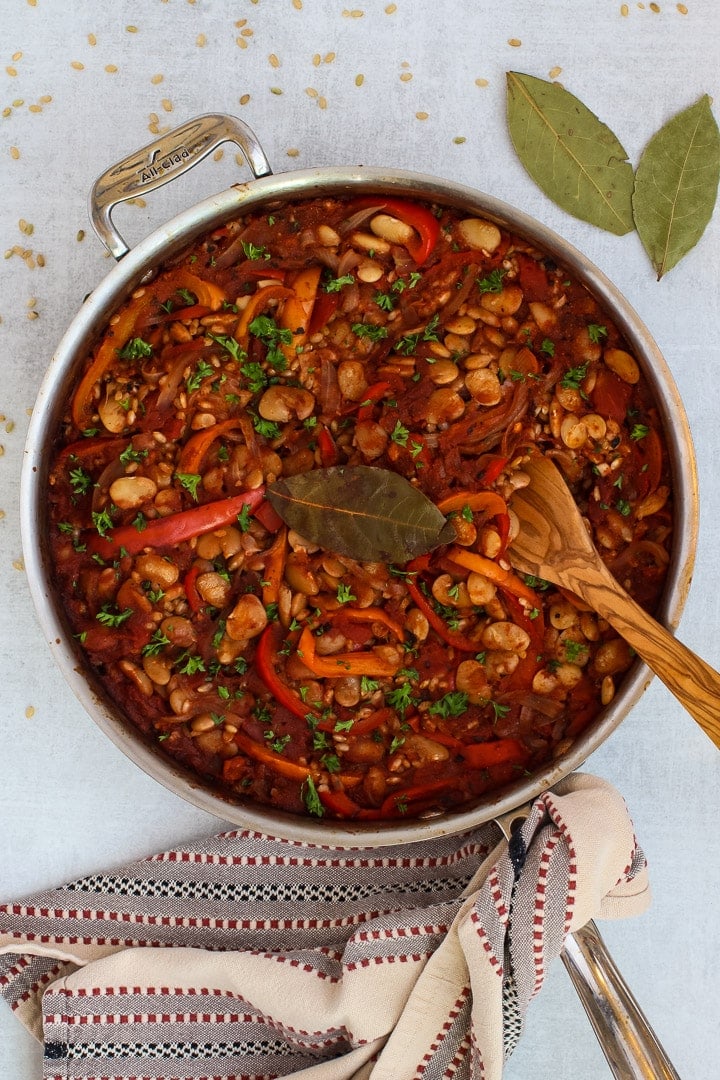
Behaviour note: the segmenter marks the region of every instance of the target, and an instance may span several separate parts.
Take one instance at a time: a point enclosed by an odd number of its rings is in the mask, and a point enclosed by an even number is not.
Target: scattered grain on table
[[[281,62],[279,58],[276,53],[271,53],[268,57],[268,61],[271,67],[275,69],[279,68],[281,66]]]
[[[20,157],[20,150],[15,146],[10,146],[10,157],[17,161]]]
[[[22,233],[29,236],[33,234],[34,230],[34,225],[21,218],[18,223],[19,228]]]
[[[12,77],[16,77],[18,73],[16,67],[8,65],[5,69],[8,76]]]
[[[415,113],[416,119],[423,121],[429,119],[429,114],[425,111],[419,111]]]
[[[207,42],[207,36],[203,33],[199,33],[196,38],[196,46],[202,48],[206,46]]]
[[[521,47],[522,43],[521,39],[517,38],[509,38],[507,43],[512,47],[516,48]]]
[[[12,561],[12,568],[20,572],[24,572],[25,568],[24,560],[21,558]]]
[[[457,136],[453,138],[453,143],[457,145],[459,145],[463,144],[467,141],[466,137],[462,136]]]
[[[165,112],[169,113],[173,111],[173,105],[169,98],[163,98],[161,102],[161,106]]]
[[[313,55],[312,62],[313,66],[317,67],[321,65],[322,59],[321,54],[317,53]]]
[[[620,8],[620,13],[622,17],[627,17],[629,14],[629,6],[626,4],[622,4]]]
[[[295,158],[299,157],[300,153],[299,149],[295,148],[289,148],[286,152],[287,156],[291,158]]]
[[[688,10],[687,6],[683,3],[678,3],[676,6],[679,13],[683,15],[688,15]]]
[[[135,25],[130,24],[132,25],[127,25],[125,29],[129,33],[133,34],[138,33],[138,27]]]
[[[76,235],[76,241],[81,243],[84,239],[86,234],[84,229],[79,229]]]
[[[213,160],[218,161],[222,160],[224,156],[224,150],[221,148],[216,149],[213,155]]]
[[[14,430],[16,425],[14,420],[8,420],[5,425],[5,430],[7,434],[11,434]]]
[[[323,59],[324,63],[329,64],[333,63],[336,58],[336,53],[333,51],[326,53]]]
[[[562,68],[559,66],[554,66],[548,73],[548,77],[552,80],[558,78],[562,72]]]
[[[394,14],[397,10],[397,4],[391,3],[385,7],[384,11],[388,15]]]
[[[297,10],[302,10],[303,6],[303,4],[302,0],[292,0],[292,6]]]
[[[239,103],[242,105],[246,105],[251,99],[251,95],[247,93],[244,94],[239,97]]]
[[[481,88],[486,88],[489,84],[489,80],[481,77],[475,79],[475,85]]]
[[[659,5],[657,3],[653,2],[649,4],[650,10],[654,13],[660,13],[661,10]]]
[[[104,70],[108,73],[112,74],[117,73],[119,69],[118,69],[117,65],[113,64],[106,64]]]
[[[360,73],[355,76],[355,85],[358,87],[362,86],[365,78],[363,74]]]
[[[282,88],[275,86],[271,87],[270,86],[270,91],[273,95],[277,95],[278,96],[283,94],[283,92]]]
[[[91,46],[95,46],[97,43],[97,36],[93,33],[89,33],[87,36],[88,44]]]
[[[151,84],[158,85],[164,81],[164,74],[159,73],[152,76],[150,80]]]
[[[25,719],[32,719],[35,714],[35,706],[30,705],[25,708]]]
[[[75,60],[70,63],[71,68],[78,71],[84,70],[85,66],[83,63],[77,60]]]
[[[342,16],[348,18],[358,19],[363,17],[365,13],[362,9],[344,9],[342,12]]]

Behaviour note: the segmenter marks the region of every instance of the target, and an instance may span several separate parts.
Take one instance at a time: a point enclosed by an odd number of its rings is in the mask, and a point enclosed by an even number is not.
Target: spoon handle
[[[719,749],[720,747],[720,674],[699,657],[642,609],[621,587],[601,563],[596,580],[589,580],[590,576],[565,574],[563,582],[585,601],[618,632],[676,697]]]

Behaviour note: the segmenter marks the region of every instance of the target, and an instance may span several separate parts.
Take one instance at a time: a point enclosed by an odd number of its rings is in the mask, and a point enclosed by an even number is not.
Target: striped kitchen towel
[[[0,905],[0,991],[19,1017],[44,1044],[44,1080],[268,1080],[277,1076],[317,1080],[497,1080],[522,1031],[525,1012],[568,933],[595,917],[622,917],[643,911],[649,900],[645,861],[621,796],[603,780],[576,773],[536,800],[526,821],[507,845],[493,822],[469,832],[400,847],[339,849],[281,841],[252,832],[234,831],[158,854],[115,871],[94,874],[23,901]]]

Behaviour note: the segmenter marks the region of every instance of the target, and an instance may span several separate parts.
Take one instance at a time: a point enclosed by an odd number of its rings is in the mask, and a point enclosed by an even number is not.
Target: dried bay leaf
[[[267,488],[266,496],[279,516],[305,539],[337,553],[357,560],[403,563],[454,539],[455,531],[440,511],[424,494],[402,477],[390,471],[366,466],[339,466],[321,469],[278,480]]]
[[[510,136],[519,159],[534,181],[555,203],[575,217],[619,235],[623,235],[634,230],[632,206],[633,172],[624,149],[613,132],[580,101],[560,85],[513,71],[507,73],[507,117]]]
[[[704,95],[695,104],[675,115],[651,138],[642,155],[636,172],[633,210],[638,233],[660,280],[699,240],[713,213],[720,175],[720,132],[711,110],[709,95]]]

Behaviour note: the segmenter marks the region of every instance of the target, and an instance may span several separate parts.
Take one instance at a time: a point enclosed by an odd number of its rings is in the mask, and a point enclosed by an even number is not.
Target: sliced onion
[[[321,359],[321,368],[319,398],[322,419],[326,422],[336,417],[339,411],[341,400],[341,395],[335,366],[326,356]]]
[[[338,231],[342,236],[346,235],[362,225],[376,214],[383,210],[384,204],[368,207],[359,210],[340,224]]]

